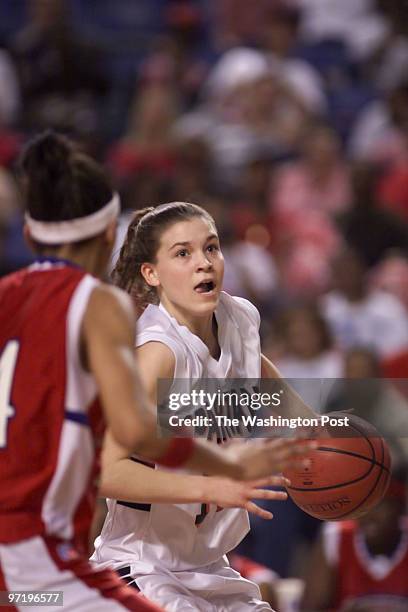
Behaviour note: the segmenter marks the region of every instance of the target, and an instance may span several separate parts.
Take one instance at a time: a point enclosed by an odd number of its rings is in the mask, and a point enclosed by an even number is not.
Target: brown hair
[[[141,274],[141,265],[146,262],[154,263],[160,244],[160,239],[163,232],[173,224],[182,221],[187,221],[197,217],[202,217],[215,227],[215,222],[209,213],[199,206],[191,203],[181,202],[173,202],[154,207],[149,207],[135,212],[128,228],[126,237],[122,247],[115,267],[112,272],[112,280],[115,285],[123,289],[133,297],[138,306],[142,308],[151,303],[158,303],[158,296],[155,288],[148,285]]]
[[[321,351],[329,350],[332,348],[333,342],[330,330],[316,303],[312,302],[307,302],[295,305],[287,309],[280,318],[280,335],[286,342],[288,335],[290,326],[294,318],[299,314],[305,316],[308,320],[310,325],[316,330],[319,335]]]

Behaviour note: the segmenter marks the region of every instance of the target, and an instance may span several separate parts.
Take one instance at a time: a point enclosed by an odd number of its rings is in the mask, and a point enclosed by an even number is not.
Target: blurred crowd
[[[21,233],[23,220],[14,167],[22,146],[37,131],[51,127],[69,134],[107,167],[122,197],[122,232],[132,210],[173,200],[188,200],[206,207],[217,220],[226,261],[225,290],[251,299],[260,309],[265,353],[275,361],[285,376],[295,378],[408,378],[408,6],[406,0],[122,0],[3,0],[0,5],[0,275],[31,261]],[[260,560],[284,575],[291,573],[292,549],[288,545],[279,560],[271,559],[272,539]],[[385,391],[399,394],[402,406],[406,389],[396,386]]]

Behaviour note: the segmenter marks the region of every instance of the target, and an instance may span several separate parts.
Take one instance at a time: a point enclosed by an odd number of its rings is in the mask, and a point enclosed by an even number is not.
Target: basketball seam
[[[359,477],[353,480],[334,485],[330,485],[323,487],[312,487],[314,488],[306,487],[296,487],[288,486],[287,488],[294,491],[299,491],[312,492],[329,490],[343,487],[344,486],[354,484],[365,478],[370,474],[373,469],[374,463],[371,459],[370,461],[371,465],[367,472],[366,472]],[[315,450],[323,450],[331,452],[338,452],[342,454],[350,454],[340,450],[335,449],[322,447],[319,447]],[[358,456],[357,454],[353,456]]]
[[[325,520],[337,520],[354,513],[371,497],[384,474],[390,475],[390,469],[383,464],[385,457],[385,449],[383,439],[379,436],[381,444],[381,457],[380,461],[376,461],[376,453],[373,445],[368,437],[353,422],[353,427],[368,443],[372,453],[372,458],[351,451],[347,451],[330,447],[319,447],[315,450],[319,450],[347,455],[368,461],[371,465],[368,471],[357,479],[340,484],[323,487],[312,488],[294,487],[287,487],[288,490],[303,492],[312,492],[336,489],[346,486],[354,484],[366,478],[371,473],[376,465],[380,470],[375,482],[366,496],[355,507],[344,512],[338,515]]]
[[[353,513],[367,501],[372,494],[381,478],[383,473],[383,471],[381,468],[379,475],[376,480],[376,481],[371,489],[364,499],[360,501],[360,503],[352,510],[350,510],[335,517],[335,520],[341,519],[343,517],[353,512]],[[381,460],[382,462],[384,459],[384,447],[382,438],[380,438],[381,444],[382,453]]]
[[[369,458],[363,455],[361,455],[355,452],[332,448],[333,447],[319,447],[315,450],[322,450],[330,452],[339,453],[352,456],[358,458],[360,458],[378,466],[385,470],[389,472],[389,469],[382,463],[374,459]]]

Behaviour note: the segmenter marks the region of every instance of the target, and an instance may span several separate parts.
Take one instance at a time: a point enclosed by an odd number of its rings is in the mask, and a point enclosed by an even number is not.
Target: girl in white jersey
[[[243,497],[238,485],[220,479],[156,470],[153,465],[141,464],[134,456],[132,462],[113,441],[105,454],[105,475],[101,490],[108,496],[108,514],[101,535],[97,540],[93,560],[101,564],[110,564],[130,578],[145,595],[169,611],[237,612],[271,610],[270,605],[261,601],[258,588],[230,568],[225,555],[241,541],[249,529],[247,509],[269,519],[271,515]],[[140,211],[132,221],[114,273],[114,281],[134,296],[145,308],[138,323],[137,350],[143,380],[155,402],[157,379],[247,378],[276,377],[277,373],[269,362],[261,356],[259,334],[259,313],[246,299],[232,297],[221,291],[224,265],[214,221],[206,211],[193,204],[174,203]],[[276,462],[271,471],[280,471],[288,461],[294,461],[294,441],[276,441]],[[275,477],[265,481],[254,483],[253,498],[286,499],[286,493],[255,488],[267,484],[285,485],[285,478]],[[305,442],[300,452],[309,446]]]

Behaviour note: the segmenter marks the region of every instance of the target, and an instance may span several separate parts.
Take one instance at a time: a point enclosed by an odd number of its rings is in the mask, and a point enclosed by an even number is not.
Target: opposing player
[[[406,514],[407,508],[407,469],[403,465],[393,470],[390,485],[383,500],[365,516],[353,521],[335,522],[323,524],[321,534],[311,553],[311,560],[300,609],[305,612],[324,610],[340,610],[344,612],[405,612],[408,608],[408,523]]]
[[[92,488],[98,433],[106,418],[113,439],[130,453],[136,451],[170,468],[183,465],[243,478],[270,473],[274,458],[282,456],[272,448],[253,448],[248,451],[254,461],[246,461],[243,455],[232,455],[184,440],[156,439],[154,418],[148,409],[133,357],[134,317],[130,299],[122,292],[101,283],[113,244],[119,203],[100,167],[61,137],[49,133],[39,137],[29,145],[22,159],[22,178],[27,209],[25,230],[27,238],[40,257],[34,264],[0,281],[0,561],[7,590],[45,589],[64,590],[64,610],[75,612],[157,609],[128,588],[110,571],[95,572],[86,560],[87,535],[93,508]],[[242,496],[247,500],[253,487],[239,484]],[[103,416],[95,400],[98,391],[102,402]]]
[[[142,378],[153,401],[157,402],[157,379],[184,379],[195,381],[210,378],[226,379],[231,378],[259,379],[262,373],[265,377],[278,376],[272,365],[261,356],[259,333],[259,315],[255,307],[245,299],[231,297],[222,291],[223,259],[214,222],[208,213],[196,205],[177,202],[139,211],[132,221],[113,276],[116,284],[125,289],[144,306],[149,303],[139,320],[136,343]],[[210,501],[207,489],[211,486],[212,478],[190,476],[186,474],[164,472],[139,462],[137,457],[128,458],[127,452],[112,441],[105,455],[106,469],[101,491],[108,497],[108,515],[101,535],[97,540],[93,560],[100,564],[112,563],[148,597],[169,611],[236,612],[271,610],[269,605],[261,601],[258,587],[243,578],[229,567],[225,554],[236,546],[248,531],[248,516],[244,508],[257,511],[253,505],[239,504],[241,509],[227,509],[219,491],[219,507],[202,502]],[[222,427],[211,432],[218,438],[228,437],[228,432]],[[269,491],[264,497],[284,499],[285,494]],[[275,484],[284,484],[283,479],[276,478]]]

